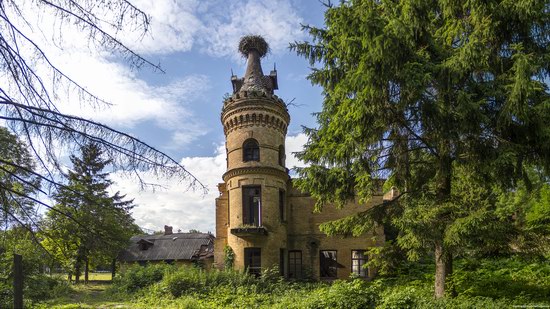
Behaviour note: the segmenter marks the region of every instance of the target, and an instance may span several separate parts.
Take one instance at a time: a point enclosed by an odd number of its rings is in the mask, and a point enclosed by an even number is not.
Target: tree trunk
[[[114,280],[116,272],[116,259],[113,259],[112,262],[111,266],[112,276],[112,280]]]
[[[89,261],[87,257],[85,259],[85,284],[88,284],[89,278]]]
[[[72,273],[69,271],[67,275],[69,283],[72,283]]]
[[[452,281],[453,269],[453,257],[451,253],[447,251],[445,255],[446,257],[446,285],[447,295],[451,297],[456,297],[456,292],[454,284]]]
[[[447,277],[449,271],[452,271],[452,259],[449,259],[450,253],[445,248],[443,244],[444,232],[447,225],[445,215],[440,213],[438,220],[438,227],[434,227],[440,232],[438,239],[435,240],[434,252],[435,262],[435,274],[434,295],[436,299],[439,299],[445,297],[445,285]],[[452,159],[450,155],[450,145],[448,140],[444,140],[439,147],[440,153],[439,163],[437,175],[437,201],[438,205],[444,205],[449,199],[451,195],[452,163]]]
[[[14,253],[13,260],[13,296],[14,294],[13,302],[14,308],[17,309],[23,308],[23,267],[22,256]]]
[[[445,294],[445,283],[447,275],[447,271],[449,270],[448,265],[448,261],[442,245],[441,243],[435,243],[435,285],[434,294],[436,299],[444,298]]]
[[[78,256],[75,265],[75,284],[79,284],[80,283],[81,267],[81,260]]]

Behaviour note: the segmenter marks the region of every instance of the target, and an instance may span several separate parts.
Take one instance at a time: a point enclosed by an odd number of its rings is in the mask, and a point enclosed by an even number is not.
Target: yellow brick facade
[[[276,71],[272,71],[270,75],[264,76],[261,70],[260,59],[262,54],[252,48],[241,52],[248,52],[248,67],[243,79],[232,78],[234,91],[231,97],[224,101],[221,118],[226,138],[227,164],[227,171],[218,187],[220,195],[216,200],[216,237],[214,257],[215,267],[224,268],[224,248],[229,245],[235,254],[234,268],[240,270],[259,262],[262,269],[275,266],[279,266],[285,276],[294,275],[290,270],[294,270],[299,256],[301,275],[309,275],[319,279],[321,272],[321,256],[325,250],[336,251],[336,278],[349,278],[352,262],[352,250],[363,250],[383,243],[384,236],[381,228],[357,238],[327,237],[319,231],[319,224],[365,210],[372,205],[381,203],[383,199],[381,195],[374,196],[368,205],[360,205],[352,202],[341,210],[337,210],[329,205],[320,213],[313,213],[314,200],[309,196],[294,189],[284,162],[284,146],[287,129],[290,119],[286,105],[273,92],[277,88]],[[250,140],[256,141],[259,149],[259,158],[249,159],[246,144]]]

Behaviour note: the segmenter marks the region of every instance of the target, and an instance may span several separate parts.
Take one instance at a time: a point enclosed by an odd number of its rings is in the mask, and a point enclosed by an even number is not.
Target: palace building
[[[321,279],[347,278],[353,273],[361,278],[374,275],[362,266],[369,260],[365,249],[383,244],[385,236],[381,227],[359,237],[328,237],[319,231],[319,224],[344,217],[365,210],[390,198],[382,196],[382,192],[374,196],[368,204],[350,203],[340,210],[327,205],[321,213],[313,213],[315,201],[306,193],[293,188],[285,162],[285,139],[290,118],[286,104],[274,93],[278,86],[276,69],[264,76],[260,60],[267,52],[267,44],[260,36],[247,36],[240,41],[239,51],[248,59],[244,78],[230,77],[234,93],[223,102],[221,117],[226,140],[227,170],[223,176],[223,182],[218,185],[220,195],[216,200],[216,238],[214,246],[214,265],[222,269],[228,260],[228,250],[233,252],[233,267],[238,270],[245,270],[258,275],[262,269],[277,266],[286,278],[301,278],[306,276]]]

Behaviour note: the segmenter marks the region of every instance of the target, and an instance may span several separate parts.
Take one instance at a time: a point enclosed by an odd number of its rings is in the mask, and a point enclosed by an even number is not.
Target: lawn
[[[112,279],[112,273],[108,272],[103,272],[99,273],[94,272],[90,272],[89,275],[89,281],[111,281]],[[53,276],[65,279],[67,278],[67,274],[65,273],[57,273],[51,275]],[[83,281],[85,276],[81,276],[81,281]]]
[[[44,309],[49,308],[58,308],[62,309],[77,308],[134,308],[129,303],[125,303],[123,299],[118,298],[112,295],[108,295],[105,291],[110,284],[111,283],[104,283],[92,282],[94,283],[73,285],[71,291],[65,296],[56,298],[37,305],[34,308]]]

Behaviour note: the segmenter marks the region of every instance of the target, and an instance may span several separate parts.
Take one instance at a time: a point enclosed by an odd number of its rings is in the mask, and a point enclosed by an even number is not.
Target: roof
[[[167,235],[143,235],[135,236],[130,239],[130,244],[127,249],[121,251],[118,257],[119,260],[128,262],[143,261],[180,260],[202,260],[208,258],[213,257],[214,245],[214,241],[215,237],[211,234],[203,233],[175,233]]]

